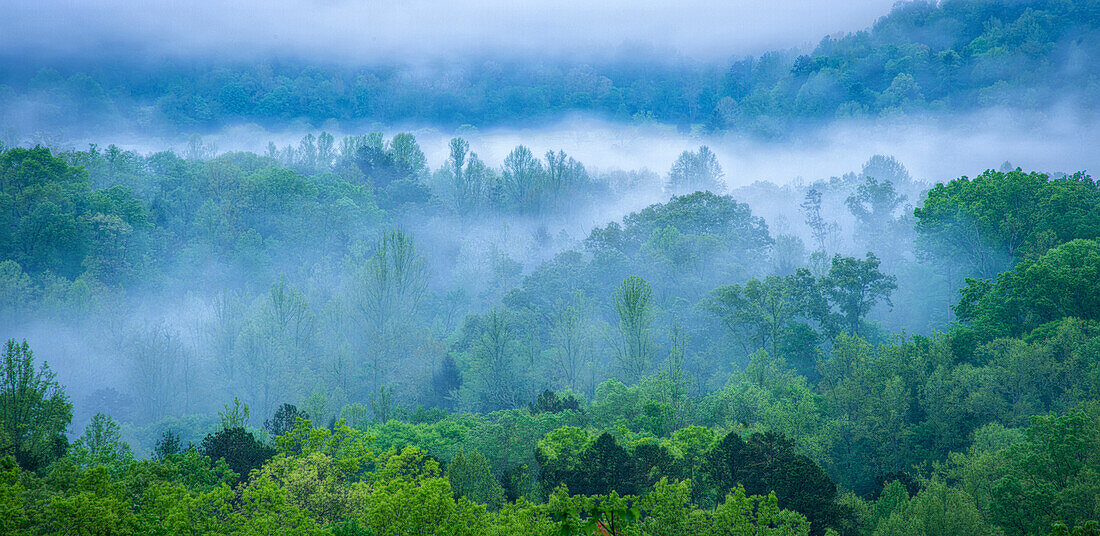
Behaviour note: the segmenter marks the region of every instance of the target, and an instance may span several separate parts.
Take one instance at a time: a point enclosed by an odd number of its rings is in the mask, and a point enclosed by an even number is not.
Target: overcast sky
[[[625,49],[675,50],[687,56],[704,60],[759,53],[771,49],[812,46],[826,35],[863,29],[888,12],[895,0],[840,2],[833,0],[683,0],[674,2],[539,0],[440,1],[436,0],[240,0],[236,1],[172,0],[0,0],[5,15],[0,18],[0,46],[7,54],[32,55],[36,58],[109,57],[119,54],[141,58],[178,57],[210,57],[236,59],[272,55],[355,62],[432,61],[468,57],[522,56],[541,55],[550,58],[600,59]]]

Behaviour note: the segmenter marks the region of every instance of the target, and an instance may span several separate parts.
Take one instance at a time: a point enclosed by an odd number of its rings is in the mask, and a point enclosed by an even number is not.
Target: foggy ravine
[[[1100,498],[1100,238],[1100,110],[1100,0],[967,0],[592,2],[257,0],[14,2],[0,2],[0,290],[0,534],[281,534],[308,536],[553,536],[725,536],[762,533],[801,536],[1099,536]]]

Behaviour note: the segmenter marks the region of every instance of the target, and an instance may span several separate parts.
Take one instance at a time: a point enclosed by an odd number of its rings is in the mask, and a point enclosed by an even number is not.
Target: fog
[[[1095,149],[1100,143],[1100,115],[1065,105],[1054,105],[1042,112],[995,108],[960,114],[897,115],[883,118],[838,120],[819,126],[807,126],[783,140],[766,140],[738,134],[713,135],[681,133],[675,127],[656,124],[619,123],[576,114],[543,128],[508,127],[450,130],[428,125],[406,124],[391,126],[373,124],[349,128],[333,123],[329,129],[297,128],[270,130],[254,124],[233,125],[210,134],[152,138],[128,131],[87,138],[68,138],[62,133],[39,132],[22,136],[10,133],[9,145],[42,143],[56,147],[80,150],[93,143],[101,147],[111,144],[145,154],[167,149],[185,154],[192,139],[198,139],[215,153],[238,151],[264,153],[271,142],[278,147],[295,146],[304,135],[326,131],[338,138],[375,131],[387,133],[408,132],[415,136],[431,167],[438,168],[446,159],[449,139],[464,137],[481,159],[497,168],[517,145],[523,145],[538,153],[561,150],[593,169],[646,169],[664,174],[681,152],[707,145],[716,153],[725,173],[725,183],[732,188],[764,180],[783,185],[795,180],[810,181],[858,169],[872,154],[891,155],[904,163],[914,177],[929,183],[942,182],[964,175],[971,176],[1009,161],[1015,167],[1070,173],[1100,169],[1100,154]]]
[[[3,265],[15,303],[0,302],[0,338],[25,338],[55,369],[76,403],[76,431],[98,410],[114,414],[143,453],[167,426],[180,427],[195,441],[222,405],[239,396],[266,419],[281,402],[308,406],[321,425],[384,398],[399,405],[484,413],[523,406],[543,389],[569,390],[593,398],[599,383],[621,375],[616,288],[634,274],[653,282],[653,363],[628,381],[639,382],[682,343],[681,364],[694,378],[692,397],[717,390],[754,355],[744,332],[729,333],[704,305],[716,288],[806,270],[812,287],[828,272],[830,260],[876,254],[885,278],[896,278],[895,303],[870,301],[849,331],[880,343],[894,333],[932,334],[949,326],[963,275],[981,275],[954,258],[933,265],[918,248],[913,213],[929,186],[992,169],[1068,173],[1100,169],[1100,117],[1083,94],[1040,105],[1006,107],[1045,93],[982,79],[984,108],[968,95],[931,96],[936,68],[961,60],[955,52],[932,58],[917,46],[928,100],[913,75],[893,72],[853,99],[840,75],[786,52],[723,67],[728,59],[779,50],[809,50],[826,34],[853,32],[873,24],[894,2],[698,1],[665,4],[554,2],[404,2],[298,1],[202,3],[167,1],[140,7],[118,0],[93,3],[51,0],[13,3],[0,23],[0,55],[29,75],[0,90],[6,104],[0,148],[47,146],[64,165],[86,166],[91,181],[79,202],[50,204],[36,213],[50,218],[64,206],[95,207],[64,221],[74,229],[48,251]],[[202,65],[287,59],[308,75],[315,64],[407,65],[426,81],[418,94],[394,76],[383,96],[344,91],[346,81],[368,93],[379,85],[372,72],[326,78],[330,93],[311,94],[312,78],[215,70],[200,83],[175,85],[174,77],[207,76]],[[465,90],[476,97],[447,101],[446,64],[500,59],[525,65],[558,60],[570,66],[554,86],[538,77],[499,78],[488,68]],[[670,65],[712,62],[681,87],[675,67],[662,72],[663,87],[647,88],[649,71],[639,67],[621,87],[580,63],[642,64],[658,58]],[[584,340],[584,378],[559,371],[559,312],[573,310],[573,335]],[[812,379],[815,358],[832,351],[825,320],[804,314],[799,371]],[[488,369],[482,322],[501,313],[514,319],[504,369]],[[492,108],[525,83],[555,114],[497,115]],[[442,107],[436,124],[419,117],[421,107],[367,107],[407,95],[481,107],[472,111]],[[342,116],[300,117],[302,108],[328,97],[343,99]],[[135,60],[155,67],[97,81],[82,73],[106,64],[123,73]],[[372,273],[406,246],[402,277]],[[691,113],[655,115],[661,98],[676,102]],[[39,65],[78,66],[68,77]],[[442,368],[462,371],[439,388]],[[751,73],[767,81],[749,95]],[[630,106],[611,97],[635,89]],[[817,194],[816,224],[805,206]],[[454,138],[469,142],[456,160]],[[65,247],[87,256],[73,262]],[[1009,68],[1025,64],[1007,55]]]
[[[630,57],[638,61],[638,51],[674,51],[694,60],[712,60],[782,48],[813,46],[825,34],[847,32],[866,27],[890,8],[894,0],[837,3],[828,1],[694,0],[683,2],[636,2],[617,0],[608,2],[558,1],[512,2],[503,0],[451,2],[438,0],[366,2],[351,0],[304,0],[188,2],[174,0],[144,3],[139,7],[128,1],[75,2],[70,0],[47,0],[39,2],[5,1],[5,17],[0,20],[0,48],[8,55],[93,59],[107,57],[130,60],[156,57],[242,59],[266,55],[300,58],[322,58],[327,62],[414,63],[482,57],[578,58],[586,61]]]
[[[964,175],[973,176],[1007,162],[1028,169],[1070,173],[1097,167],[1097,135],[1090,118],[1068,108],[1052,109],[1040,114],[990,110],[963,115],[837,121],[782,141],[763,141],[744,136],[709,136],[680,133],[673,127],[616,123],[575,115],[547,128],[469,129],[457,132],[416,125],[384,129],[387,138],[402,130],[414,134],[433,171],[446,165],[449,139],[459,135],[470,141],[470,149],[496,170],[518,144],[531,148],[536,155],[561,150],[584,164],[592,177],[606,177],[617,170],[648,170],[643,183],[612,188],[602,197],[564,211],[541,214],[492,214],[470,219],[442,213],[394,214],[397,226],[413,234],[431,275],[429,286],[441,295],[459,288],[472,300],[464,309],[472,314],[496,306],[506,290],[563,251],[582,247],[581,242],[591,231],[648,206],[669,201],[665,185],[670,167],[680,154],[706,144],[714,150],[724,171],[725,190],[765,219],[774,234],[793,234],[809,245],[811,240],[798,205],[810,183],[857,172],[872,155],[891,155],[907,168],[914,184],[897,184],[910,206],[919,203],[919,189]],[[116,354],[133,340],[162,329],[175,335],[195,367],[209,367],[209,325],[217,320],[212,300],[221,291],[202,280],[182,281],[104,306],[109,313],[98,320],[73,323],[42,320],[21,324],[16,332],[0,329],[0,335],[26,337],[53,366],[78,402],[78,418],[87,418],[95,407],[84,398],[108,385],[125,393],[133,371],[128,357]],[[184,155],[196,141],[214,155],[242,151],[264,154],[269,142],[279,147],[295,146],[305,134],[319,134],[316,130],[269,131],[255,125],[239,125],[197,138],[142,138],[130,134],[75,140],[58,136],[47,140],[55,147],[80,150],[92,142],[102,147],[113,143],[145,155],[168,149]],[[327,266],[311,273],[279,260],[267,273],[289,273],[293,283],[309,290],[318,310],[324,307],[322,296],[344,289],[339,266]],[[832,245],[836,251],[859,252],[859,246],[850,237],[854,223],[839,197],[825,202],[829,217],[842,226]],[[267,276],[253,274],[229,284],[243,289],[243,304],[263,301]],[[517,263],[520,271],[500,279],[498,257]],[[920,317],[893,324],[917,333],[928,329]],[[364,131],[333,129],[337,139]],[[90,344],[84,339],[89,331],[102,333],[102,338]],[[406,384],[403,401],[419,400]],[[935,307],[931,298],[925,297],[919,307]],[[187,408],[210,408],[197,402]]]

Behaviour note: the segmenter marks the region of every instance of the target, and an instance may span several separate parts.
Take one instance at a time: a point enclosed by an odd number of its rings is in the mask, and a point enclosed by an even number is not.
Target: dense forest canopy
[[[823,39],[812,51],[778,52],[727,62],[557,64],[480,58],[412,78],[401,63],[360,67],[272,58],[255,64],[78,62],[0,70],[0,125],[13,131],[0,148],[0,534],[658,535],[1097,535],[1100,509],[1100,185],[1074,160],[1057,169],[1022,169],[1007,146],[997,162],[945,176],[919,176],[897,158],[852,147],[862,164],[844,174],[748,180],[710,144],[730,132],[766,144],[808,125],[926,113],[948,118],[997,105],[1022,115],[1067,98],[1082,121],[1096,114],[1095,40],[1100,9],[1091,2],[902,2],[867,30]],[[657,169],[608,167],[542,142],[534,128],[569,111],[593,112],[628,126],[655,122],[679,126],[693,142]],[[258,151],[219,151],[198,136],[240,121],[287,128],[300,138]],[[110,143],[109,134],[133,127],[190,140],[184,149],[136,150]],[[532,135],[495,160],[475,127],[524,125]],[[17,132],[61,126],[100,133],[92,144],[50,143]],[[381,127],[402,122],[458,129],[435,159],[418,130]],[[370,125],[347,135],[333,125]]]

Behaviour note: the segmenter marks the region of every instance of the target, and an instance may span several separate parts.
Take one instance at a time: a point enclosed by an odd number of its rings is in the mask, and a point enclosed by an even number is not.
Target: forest
[[[570,60],[468,56],[430,62],[435,74],[426,76],[411,58],[395,55],[364,65],[347,65],[337,53],[309,62],[279,57],[226,62],[190,59],[151,62],[133,56],[46,65],[11,62],[0,74],[0,119],[29,133],[49,127],[70,132],[125,128],[172,133],[181,129],[200,132],[241,121],[277,126],[303,122],[317,129],[326,125],[423,124],[485,128],[498,125],[547,123],[567,112],[582,112],[626,122],[657,122],[700,132],[735,132],[775,138],[787,137],[806,125],[837,119],[916,114],[1004,106],[1020,109],[1039,109],[1062,99],[1096,110],[1098,90],[1096,58],[1100,41],[1100,4],[1092,0],[948,0],[903,2],[865,30],[823,37],[813,50],[786,49],[714,62],[673,55],[651,57],[625,51],[612,58],[578,63]]]
[[[421,535],[1100,536],[1100,185],[1077,160],[1051,170],[1013,165],[1016,155],[950,176],[919,177],[896,157],[852,147],[862,163],[844,174],[750,180],[728,172],[711,142],[731,133],[772,141],[808,124],[922,113],[951,117],[973,109],[1043,110],[1055,96],[1077,99],[1075,114],[1095,116],[1099,6],[1093,2],[902,2],[868,29],[825,39],[811,50],[776,52],[727,64],[675,63],[554,66],[471,62],[420,86],[392,66],[299,65],[287,59],[248,65],[165,64],[135,68],[92,61],[20,66],[0,74],[0,104],[39,99],[36,114],[0,117],[0,129],[65,124],[98,132],[105,145],[14,136],[0,144],[0,534],[53,535],[195,534],[378,536]],[[678,126],[695,142],[658,171],[582,160],[536,135],[539,123],[572,111],[600,113],[625,128],[642,120]],[[261,151],[220,151],[202,136],[241,120],[300,128],[294,143],[271,142]],[[126,122],[188,140],[184,146],[149,150],[109,142]],[[498,160],[475,126],[528,125],[530,138]],[[444,158],[432,159],[421,136],[402,121],[449,128]],[[356,134],[332,134],[332,120],[370,125]]]

